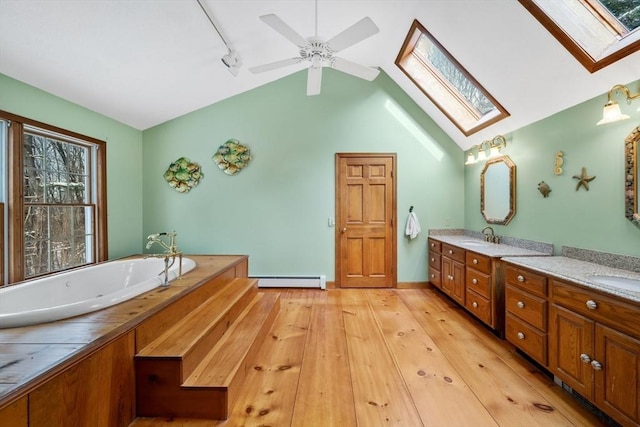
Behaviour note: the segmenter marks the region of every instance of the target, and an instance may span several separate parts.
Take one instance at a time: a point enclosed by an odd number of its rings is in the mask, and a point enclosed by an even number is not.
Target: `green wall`
[[[631,107],[625,103],[622,95],[615,96],[621,107],[633,119],[602,126],[594,125],[602,117],[602,108],[608,97],[604,94],[600,96],[506,135],[509,145],[502,151],[513,160],[517,168],[517,204],[515,217],[507,226],[493,225],[497,234],[553,243],[558,254],[564,245],[634,256],[640,256],[640,230],[624,217],[624,139],[638,124],[637,101]],[[487,225],[480,213],[480,175],[483,163],[465,167],[465,228],[478,231]],[[581,174],[582,167],[586,167],[588,175],[597,177],[589,185],[589,191],[582,189],[576,191],[577,180],[571,177]],[[557,176],[553,172],[556,151],[564,151],[564,174]],[[553,189],[548,198],[542,196],[536,186],[543,180]],[[628,88],[636,88],[640,85],[640,81],[628,84]]]
[[[35,120],[99,139],[107,141],[107,189],[109,258],[115,258],[140,252],[143,244],[142,235],[142,145],[142,132],[65,100],[20,82],[0,73],[0,109]]]
[[[306,97],[306,72],[300,72],[173,120],[143,132],[143,221],[145,234],[175,229],[178,234],[178,244],[187,253],[234,253],[250,255],[250,275],[325,274],[328,280],[334,280],[334,228],[328,226],[328,217],[335,217],[335,152],[397,152],[398,260],[398,281],[403,282],[426,281],[426,239],[428,228],[463,227],[463,188],[464,176],[463,153],[439,127],[422,112],[384,72],[373,82],[368,82],[328,69],[324,69],[322,95]],[[180,194],[168,186],[162,176],[171,162],[184,155],[202,166],[205,176],[199,185],[186,194]],[[219,145],[233,137],[251,148],[253,161],[235,177],[224,174],[211,159]],[[412,204],[424,230],[416,239],[409,241],[404,237],[405,219]]]

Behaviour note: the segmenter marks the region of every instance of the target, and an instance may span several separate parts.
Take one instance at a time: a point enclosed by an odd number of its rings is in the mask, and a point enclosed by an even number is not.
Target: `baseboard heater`
[[[252,276],[252,278],[258,279],[258,286],[262,288],[275,288],[279,287],[286,288],[315,288],[326,289],[326,275],[305,275],[303,276]]]

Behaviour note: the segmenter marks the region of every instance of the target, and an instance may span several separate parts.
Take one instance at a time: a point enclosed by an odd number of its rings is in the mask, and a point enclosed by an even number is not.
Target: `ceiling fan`
[[[295,44],[299,49],[299,56],[270,63],[250,68],[249,71],[253,73],[262,73],[306,61],[310,63],[308,67],[307,86],[307,95],[318,95],[321,89],[322,67],[330,67],[345,73],[370,81],[374,80],[379,75],[379,70],[352,62],[333,55],[379,32],[379,29],[369,17],[365,17],[329,40],[325,41],[317,35],[317,0],[316,0],[315,23],[315,35],[306,39],[299,34],[275,14],[261,15],[260,19],[288,40]]]

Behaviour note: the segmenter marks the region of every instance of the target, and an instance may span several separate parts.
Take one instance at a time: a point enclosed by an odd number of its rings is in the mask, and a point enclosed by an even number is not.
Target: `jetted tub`
[[[164,281],[164,260],[159,258],[136,258],[132,259],[113,261],[29,281],[19,284],[0,288],[0,329],[24,326],[55,321],[99,310],[122,302],[162,285]],[[182,275],[191,270],[197,265],[192,259],[182,258]],[[168,277],[170,281],[178,277],[179,257],[169,270]]]

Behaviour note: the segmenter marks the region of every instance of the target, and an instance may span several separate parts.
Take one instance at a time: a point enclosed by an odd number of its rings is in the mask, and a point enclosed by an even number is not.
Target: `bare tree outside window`
[[[90,196],[90,147],[33,133],[25,132],[23,140],[24,182],[24,255],[25,277],[31,277],[93,262],[94,210]]]

